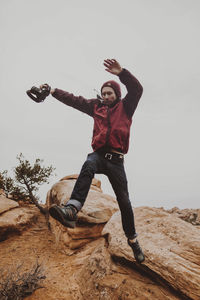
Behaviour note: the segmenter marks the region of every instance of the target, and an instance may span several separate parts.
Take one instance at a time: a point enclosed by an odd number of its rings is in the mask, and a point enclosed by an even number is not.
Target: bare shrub
[[[45,279],[46,277],[43,273],[44,271],[40,264],[37,261],[36,263],[29,271],[25,272],[22,271],[22,265],[18,266],[15,271],[11,270],[8,271],[8,272],[0,270],[1,277],[0,282],[0,300],[19,300],[23,299],[29,295],[30,295],[37,289],[42,287],[40,284],[41,280]]]

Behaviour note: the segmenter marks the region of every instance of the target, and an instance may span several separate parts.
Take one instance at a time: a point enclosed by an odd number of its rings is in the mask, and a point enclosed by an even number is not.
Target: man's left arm
[[[118,76],[120,80],[126,87],[128,92],[124,99],[122,100],[126,111],[127,115],[131,118],[138,104],[138,103],[143,91],[143,89],[139,81],[127,70],[121,67],[121,66],[117,60],[113,59],[105,59],[104,61],[104,65],[106,68],[105,70],[110,73]]]
[[[132,117],[136,108],[141,97],[143,92],[143,88],[139,81],[127,70],[126,69],[122,69],[122,70],[119,75],[118,74],[120,80],[126,87],[128,92],[124,99],[122,100],[127,114],[130,117]]]

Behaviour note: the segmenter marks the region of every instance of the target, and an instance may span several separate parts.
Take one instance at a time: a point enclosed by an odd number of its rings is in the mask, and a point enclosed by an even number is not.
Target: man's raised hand
[[[114,74],[115,75],[119,75],[119,74],[122,70],[122,68],[118,62],[116,61],[118,60],[112,59],[105,59],[104,61],[104,65],[106,68],[105,70],[110,73]]]

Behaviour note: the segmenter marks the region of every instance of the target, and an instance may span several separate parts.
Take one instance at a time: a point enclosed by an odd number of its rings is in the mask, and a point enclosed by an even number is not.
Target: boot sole
[[[140,264],[144,262],[145,261],[145,257],[144,257],[140,260],[135,258],[138,263]]]
[[[58,205],[54,205],[52,206],[51,206],[49,210],[49,214],[56,220],[60,222],[63,226],[70,228],[75,228],[76,226],[76,221],[73,221],[67,220],[65,216],[62,212],[57,206]]]
[[[137,256],[137,254],[133,248],[132,244],[128,241],[128,243],[132,250],[135,258],[136,262],[140,264],[144,262],[145,261],[145,257],[143,252],[141,252],[140,256],[142,256],[140,260]]]

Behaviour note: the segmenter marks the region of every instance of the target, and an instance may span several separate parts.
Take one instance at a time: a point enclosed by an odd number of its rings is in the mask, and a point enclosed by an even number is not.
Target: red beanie
[[[102,89],[105,87],[111,87],[114,91],[118,99],[119,98],[120,100],[121,96],[121,89],[119,84],[115,81],[111,81],[113,80],[109,81],[108,81],[103,84],[101,88],[101,92],[102,94]]]

